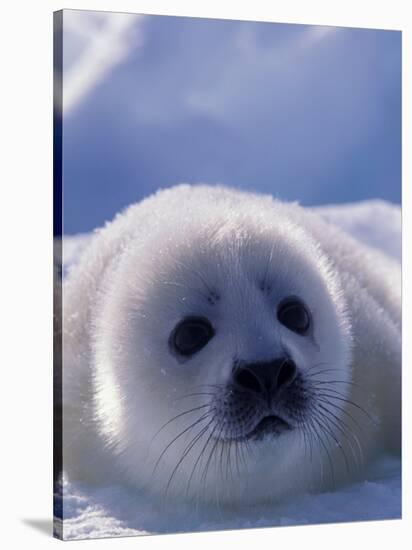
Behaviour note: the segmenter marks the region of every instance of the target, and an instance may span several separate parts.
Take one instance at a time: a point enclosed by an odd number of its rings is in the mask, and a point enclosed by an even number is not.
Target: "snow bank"
[[[168,509],[167,514],[147,501],[143,496],[128,492],[125,488],[114,486],[100,488],[65,481],[63,485],[64,503],[60,502],[64,520],[63,533],[65,539],[95,538],[160,533],[310,524],[370,520],[393,519],[401,517],[401,464],[399,459],[383,455],[369,470],[365,481],[351,485],[332,493],[305,495],[277,506],[245,508],[230,511],[214,509],[206,517],[194,509]],[[401,213],[399,207],[382,201],[367,201],[353,204],[318,207],[314,210],[364,243],[379,249],[400,262],[401,256]],[[89,234],[63,238],[63,272],[67,272],[67,267],[75,262],[90,237]],[[55,494],[58,501],[62,498]]]
[[[350,203],[336,206],[332,205],[312,208],[329,221],[337,225],[363,243],[378,249],[397,260],[401,262],[401,211],[399,206],[380,200],[375,200],[371,201],[363,201],[356,203]]]
[[[98,489],[82,484],[64,482],[64,539],[78,539],[194,531],[313,524],[390,519],[401,518],[401,493],[400,460],[390,457],[382,457],[369,471],[367,480],[344,488],[335,492],[311,495],[305,495],[277,506],[241,508],[232,511],[210,510],[207,519],[194,508],[188,509],[169,507],[166,515],[160,508],[156,508],[141,496],[137,496],[120,487],[107,487]]]

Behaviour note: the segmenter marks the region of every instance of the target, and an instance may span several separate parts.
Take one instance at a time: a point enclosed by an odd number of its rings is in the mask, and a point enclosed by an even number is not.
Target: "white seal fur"
[[[331,489],[344,482],[360,478],[367,463],[383,449],[400,452],[400,361],[400,267],[381,253],[359,243],[309,209],[265,196],[218,187],[182,185],[160,192],[125,210],[95,234],[76,266],[69,273],[63,286],[63,398],[64,402],[63,465],[70,478],[103,483],[109,479],[120,481],[160,501],[167,495],[174,502],[217,502],[231,506],[278,500],[298,492]],[[267,405],[259,398],[259,384],[247,368],[239,386],[233,383],[237,365],[261,365],[287,355],[295,366],[295,373]],[[183,318],[206,318],[215,333],[201,349],[188,357],[176,352],[173,333]],[[309,312],[310,326],[303,335],[279,322],[281,302],[297,296]],[[264,418],[277,419],[265,426]]]

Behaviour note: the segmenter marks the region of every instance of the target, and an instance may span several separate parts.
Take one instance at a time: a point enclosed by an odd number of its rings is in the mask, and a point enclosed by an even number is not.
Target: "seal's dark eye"
[[[171,347],[179,354],[183,356],[190,356],[194,354],[204,347],[214,335],[214,329],[208,320],[204,318],[191,317],[185,319],[179,323],[171,334],[170,343]]]
[[[310,316],[308,311],[302,303],[297,298],[288,298],[280,304],[277,314],[278,320],[289,329],[299,334],[303,335],[308,330],[310,323]]]

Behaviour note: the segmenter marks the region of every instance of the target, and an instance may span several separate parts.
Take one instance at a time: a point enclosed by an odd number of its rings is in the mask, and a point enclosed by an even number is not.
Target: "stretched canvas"
[[[62,10],[54,14],[54,531],[61,540],[391,519],[401,518],[401,36],[400,31],[72,10]]]

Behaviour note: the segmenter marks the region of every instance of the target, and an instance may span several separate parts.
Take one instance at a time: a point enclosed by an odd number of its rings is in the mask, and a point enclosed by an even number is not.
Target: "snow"
[[[372,200],[333,206],[333,205],[317,207],[313,209],[319,213],[326,219],[337,225],[363,243],[373,247],[379,249],[400,262],[401,260],[401,211],[399,206],[382,200]]]
[[[209,511],[207,519],[195,509],[186,509],[169,507],[166,514],[156,508],[141,496],[133,494],[119,487],[92,488],[81,484],[65,482],[64,493],[64,539],[75,539],[167,533],[174,532],[299,525],[389,519],[398,519],[401,515],[401,496],[400,461],[392,457],[382,457],[370,471],[367,480],[341,489],[335,492],[312,495],[305,495],[277,506],[253,507],[227,511],[213,509]]]
[[[63,539],[76,539],[139,535],[159,533],[310,524],[389,519],[401,518],[401,459],[390,456],[381,456],[369,469],[364,480],[329,493],[304,495],[278,505],[230,510],[212,509],[205,515],[194,508],[188,509],[169,506],[166,512],[141,496],[119,486],[96,487],[65,480],[63,484],[64,504],[59,495],[54,495],[63,512]],[[362,242],[379,249],[400,262],[401,256],[401,214],[400,207],[380,200],[341,205],[325,206],[314,208],[317,212]],[[63,273],[74,263],[90,237],[89,234],[64,237],[63,246]]]

